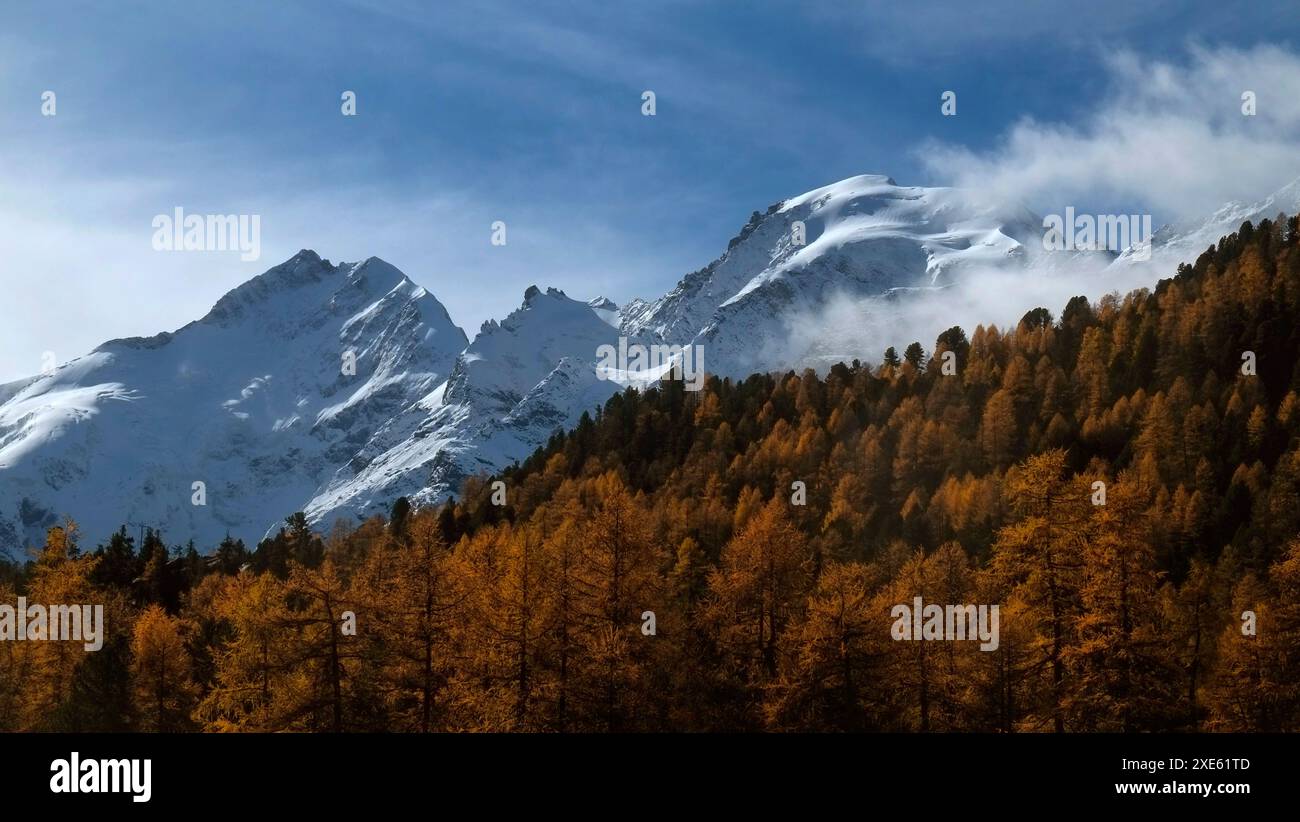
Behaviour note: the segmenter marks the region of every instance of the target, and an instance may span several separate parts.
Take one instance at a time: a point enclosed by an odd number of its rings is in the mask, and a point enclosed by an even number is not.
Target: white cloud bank
[[[1229,200],[1257,200],[1300,175],[1300,54],[1275,46],[1261,46],[1248,50],[1191,47],[1181,62],[1147,60],[1131,52],[1119,52],[1105,59],[1107,92],[1101,103],[1070,126],[1025,119],[1014,125],[992,151],[982,152],[937,142],[926,145],[919,156],[933,176],[952,185],[982,189],[997,197],[1020,199],[1042,212],[1055,213],[1068,204],[1111,203],[1176,219],[1207,215]],[[1243,93],[1255,93],[1255,116],[1243,115]]]

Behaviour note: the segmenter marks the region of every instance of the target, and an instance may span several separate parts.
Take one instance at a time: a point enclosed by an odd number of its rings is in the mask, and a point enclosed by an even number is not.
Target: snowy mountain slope
[[[670,293],[652,302],[635,301],[622,311],[623,328],[629,333],[646,334],[666,342],[703,345],[709,372],[739,377],[753,372],[796,365],[804,352],[789,350],[783,337],[783,317],[814,312],[835,296],[883,296],[897,289],[941,288],[957,281],[965,270],[994,268],[1024,268],[1041,256],[1042,221],[1023,207],[1006,207],[983,201],[973,192],[946,188],[903,187],[883,175],[866,175],[850,178],[774,205],[764,214],[756,213],[719,259],[684,278]],[[804,223],[806,243],[795,242],[795,221]]]
[[[17,557],[27,545],[40,545],[44,530],[65,515],[74,516],[90,540],[99,540],[124,523],[160,527],[171,540],[189,540],[210,548],[227,533],[253,540],[301,504],[386,421],[433,390],[448,374],[466,339],[438,301],[381,259],[333,266],[308,250],[226,294],[206,317],[170,334],[112,341],[50,374],[0,387],[0,547]],[[195,482],[205,483],[206,505],[193,505]],[[343,374],[345,351],[356,355],[355,375]]]
[[[464,477],[484,471],[493,472],[525,457],[544,444],[555,430],[573,426],[584,412],[595,408],[624,386],[620,382],[598,379],[595,368],[598,347],[617,343],[619,332],[607,319],[616,310],[607,299],[580,302],[553,288],[543,292],[530,286],[521,307],[500,322],[489,321],[458,358],[447,383],[383,427],[357,458],[340,470],[326,488],[304,509],[312,521],[329,521],[343,511],[362,516],[386,511],[398,496],[406,495],[418,504],[434,502],[457,490]]]
[[[1197,257],[1224,236],[1235,233],[1246,220],[1256,225],[1263,219],[1275,219],[1279,213],[1290,216],[1300,212],[1300,177],[1262,199],[1252,203],[1228,202],[1213,214],[1203,219],[1184,221],[1165,225],[1154,232],[1149,244],[1150,258],[1147,262],[1154,268],[1164,270],[1166,277],[1180,262],[1194,263]],[[1114,264],[1117,268],[1143,264],[1143,246],[1122,253]]]

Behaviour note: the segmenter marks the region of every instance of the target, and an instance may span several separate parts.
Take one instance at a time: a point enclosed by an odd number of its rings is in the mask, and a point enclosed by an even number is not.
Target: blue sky
[[[517,307],[528,284],[560,287],[573,296],[654,297],[715,257],[755,209],[856,173],[887,173],[903,184],[986,186],[1044,213],[1061,209],[1150,210],[1160,221],[1211,210],[1228,199],[1262,196],[1299,175],[1300,18],[1293,3],[1262,0],[1236,10],[1218,2],[917,2],[681,3],[421,2],[31,3],[9,1],[0,16],[0,381],[37,372],[45,350],[66,361],[108,338],[174,329],[203,314],[225,291],[307,246],[335,261],[383,256],[438,296],[467,333]],[[234,253],[164,254],[151,250],[151,219],[180,205],[189,213],[261,214],[262,257],[245,263]],[[1260,116],[1241,118],[1238,88],[1258,91]],[[358,116],[342,117],[339,96],[347,89],[358,95]],[[958,116],[940,116],[940,94],[958,92]],[[41,117],[40,94],[57,92],[57,116]],[[488,242],[495,219],[509,226],[506,247]],[[657,93],[657,116],[641,116],[641,93]]]

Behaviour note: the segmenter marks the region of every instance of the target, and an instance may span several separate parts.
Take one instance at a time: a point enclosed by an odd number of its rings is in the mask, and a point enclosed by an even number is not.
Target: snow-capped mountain
[[[344,466],[304,510],[313,521],[329,520],[342,511],[363,515],[387,511],[397,496],[409,496],[417,505],[434,502],[457,490],[463,478],[482,471],[492,472],[529,455],[556,430],[573,426],[583,413],[603,403],[627,381],[600,380],[595,369],[598,347],[616,343],[620,333],[610,322],[617,310],[610,300],[577,301],[557,289],[528,288],[522,306],[500,322],[489,321],[458,358],[447,382],[419,403],[390,420],[349,464]]]
[[[899,186],[886,176],[866,175],[842,181],[757,211],[720,257],[653,301],[572,298],[555,289],[528,288],[520,307],[503,320],[486,322],[471,343],[433,296],[379,258],[335,266],[307,250],[229,293],[202,319],[174,333],[112,342],[50,374],[0,386],[0,550],[17,557],[65,514],[74,517],[92,542],[124,524],[158,527],[171,544],[191,538],[206,551],[228,533],[252,545],[299,509],[318,527],[387,511],[399,495],[427,505],[456,492],[467,475],[497,471],[526,456],[622,388],[648,379],[598,365],[601,345],[636,344],[700,345],[707,372],[729,376],[881,356],[852,335],[828,343],[823,326],[875,321],[863,313],[826,320],[829,305],[867,301],[890,311],[950,294],[979,274],[1018,289],[1028,276],[1058,278],[1069,289],[1077,270],[1097,274],[1114,256],[1095,252],[1044,252],[1042,220],[1021,206],[992,203],[968,190]],[[1161,244],[1169,253],[1199,245],[1187,260],[1245,220],[1300,210],[1300,180],[1258,205],[1228,207],[1200,225],[1167,230]],[[195,482],[204,482],[205,505],[195,505]]]
[[[297,510],[390,419],[444,383],[467,339],[435,298],[381,259],[336,266],[307,250],[226,294],[206,317],[170,334],[112,341],[48,374],[0,387],[0,548],[17,557],[27,545],[41,545],[44,529],[71,515],[89,539],[99,541],[124,523],[160,527],[171,541],[191,539],[209,549],[227,533],[253,541],[287,514]]]
[[[1041,220],[1023,208],[999,208],[955,189],[900,187],[883,175],[855,177],[778,204],[751,219],[721,258],[684,279],[672,292],[653,302],[634,301],[622,309],[604,297],[582,302],[555,290],[528,289],[521,307],[500,323],[489,321],[458,359],[447,384],[387,423],[304,509],[312,521],[328,521],[342,512],[364,515],[386,511],[396,497],[406,495],[418,504],[436,501],[455,491],[466,475],[497,470],[532,453],[558,428],[568,427],[631,381],[626,373],[602,380],[596,370],[597,348],[626,336],[629,344],[698,344],[706,348],[705,370],[736,377],[790,365],[777,346],[783,338],[783,323],[795,312],[814,309],[832,294],[879,295],[896,289],[944,287],[970,268],[1025,267],[1041,246]],[[795,241],[795,221],[804,223],[804,243]]]
[[[720,258],[682,279],[676,288],[653,302],[635,301],[622,311],[622,327],[630,334],[648,335],[669,343],[704,345],[709,372],[738,377],[758,371],[797,366],[808,352],[790,349],[783,324],[793,314],[814,314],[833,297],[878,297],[899,289],[941,288],[956,282],[966,270],[1021,269],[1041,258],[1042,221],[1023,207],[995,204],[965,190],[899,186],[887,176],[866,175],[850,178],[771,206],[765,214],[756,212]],[[797,237],[796,224],[803,224],[802,244]]]
[[[1204,219],[1190,220],[1165,225],[1153,233],[1149,245],[1149,262],[1168,276],[1180,262],[1191,263],[1221,238],[1236,232],[1246,220],[1256,225],[1263,219],[1276,219],[1279,213],[1290,216],[1300,212],[1300,177],[1262,199],[1254,203],[1229,202]],[[1117,267],[1143,263],[1146,248],[1139,246],[1124,253],[1114,262]]]

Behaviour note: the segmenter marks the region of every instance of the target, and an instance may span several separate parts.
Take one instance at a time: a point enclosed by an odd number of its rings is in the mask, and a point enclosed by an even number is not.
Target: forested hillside
[[[0,602],[105,602],[109,636],[102,651],[88,654],[72,643],[0,642],[0,729],[524,731],[724,730],[997,731],[1300,730],[1300,225],[1295,217],[1245,226],[1152,290],[1028,312],[1015,329],[946,330],[928,354],[919,343],[878,363],[709,383],[697,394],[669,381],[656,391],[623,394],[502,477],[472,478],[455,503],[416,512],[399,500],[391,515],[313,535],[300,514],[254,552],[227,540],[209,556],[169,549],[152,533],[138,547],[125,529],[96,550],[78,549],[75,526],[53,529],[38,558],[0,578]],[[896,641],[892,606],[925,602],[999,604],[1002,614],[996,651],[969,641]]]

